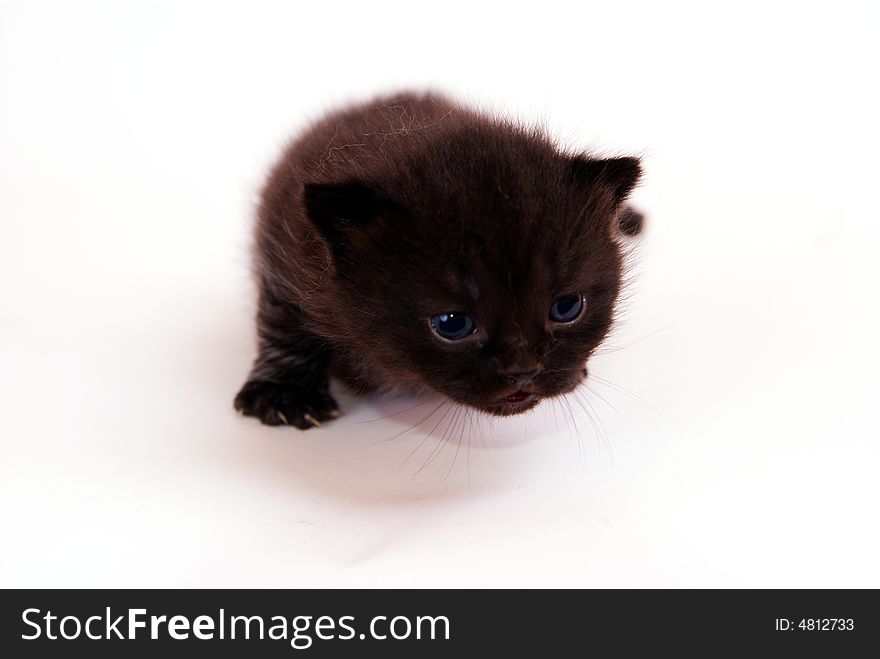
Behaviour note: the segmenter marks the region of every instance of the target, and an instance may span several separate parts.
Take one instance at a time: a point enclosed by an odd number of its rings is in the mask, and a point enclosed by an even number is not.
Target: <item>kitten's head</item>
[[[620,285],[622,263],[617,225],[623,202],[641,176],[636,158],[597,159],[562,154],[539,134],[495,124],[459,131],[422,143],[368,178],[305,185],[305,209],[331,250],[341,297],[338,322],[346,328],[348,339],[406,382],[416,381],[453,400],[500,416],[533,408],[540,400],[569,392],[585,378],[587,360],[609,330]]]

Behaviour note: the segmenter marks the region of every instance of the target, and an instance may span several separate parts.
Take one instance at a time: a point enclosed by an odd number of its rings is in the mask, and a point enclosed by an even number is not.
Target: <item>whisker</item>
[[[603,402],[609,407],[617,413],[621,415],[620,410],[604,397],[593,389],[589,387],[589,380],[583,383],[584,388]]]
[[[470,409],[467,409],[462,417],[459,434],[458,444],[453,457],[452,463],[444,476],[443,481],[447,479],[451,473],[457,460],[460,451],[463,438],[464,435],[465,421],[468,417],[471,411]]]
[[[588,417],[597,435],[597,439],[604,445],[612,465],[614,465],[614,458],[610,440],[603,424],[595,409],[587,398],[584,396],[582,391],[576,390],[574,391],[576,399]]]
[[[443,421],[451,409],[452,401],[441,401],[441,405],[447,404],[447,406],[435,425],[427,435],[423,439],[409,454],[400,465],[398,469],[402,468],[405,463],[419,450],[432,435]],[[435,411],[436,412],[439,407],[432,412],[432,416]]]
[[[390,418],[418,408],[437,399],[435,398],[430,398],[415,405],[395,412],[391,414],[357,422],[353,425],[358,425],[375,422],[376,421]]]
[[[611,346],[611,345],[604,347],[601,346],[593,352],[593,356],[604,356],[632,346],[637,344],[662,332],[669,330],[673,326],[669,325],[656,330],[632,342],[622,346]]]
[[[583,468],[586,462],[585,448],[582,435],[569,401],[567,397],[559,398],[561,406],[564,402],[563,410],[568,413],[572,428],[574,429],[578,443],[578,467]]]
[[[551,406],[554,418],[554,422],[555,428],[558,433],[559,429],[559,423],[557,407],[555,399],[551,399],[553,403]]]
[[[469,426],[468,430],[467,451],[467,481],[468,489],[470,489],[471,479],[471,461],[470,456],[472,439],[474,427],[474,418],[475,410],[471,410],[468,420]]]
[[[660,417],[664,416],[660,410],[639,396],[621,386],[595,375],[591,373],[589,376],[599,383],[603,384],[629,397],[633,400],[640,403]]]
[[[456,409],[437,444],[429,455],[427,459],[415,473],[419,473],[440,455],[447,442],[447,438],[451,429],[463,408],[460,404],[456,404]]]
[[[436,413],[440,408],[446,401],[441,400],[439,404],[427,415],[418,422],[407,428],[401,431],[389,438],[379,441],[383,442],[387,442],[392,441],[397,438],[405,434],[418,427]]]

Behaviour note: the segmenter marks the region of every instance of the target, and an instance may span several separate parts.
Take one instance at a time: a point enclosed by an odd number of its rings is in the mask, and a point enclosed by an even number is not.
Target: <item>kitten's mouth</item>
[[[500,402],[506,404],[519,404],[529,399],[530,398],[534,397],[532,393],[523,390],[519,390],[511,395],[502,398]]]
[[[539,401],[538,397],[532,392],[519,389],[512,394],[497,399],[485,408],[490,413],[501,415],[506,415],[515,414],[535,406]]]

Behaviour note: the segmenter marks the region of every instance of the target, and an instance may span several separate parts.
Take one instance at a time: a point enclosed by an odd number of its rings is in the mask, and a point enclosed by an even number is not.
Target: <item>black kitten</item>
[[[585,362],[609,330],[621,280],[622,259],[618,238],[639,232],[643,217],[622,204],[641,176],[637,158],[602,159],[562,153],[543,133],[471,111],[437,95],[403,95],[379,100],[327,116],[288,148],[264,188],[256,231],[255,267],[259,290],[257,322],[259,353],[247,381],[235,399],[235,408],[270,425],[289,424],[305,430],[340,414],[327,389],[331,373],[359,392],[377,390],[440,394],[497,416],[523,412],[545,399],[572,391],[586,376]]]

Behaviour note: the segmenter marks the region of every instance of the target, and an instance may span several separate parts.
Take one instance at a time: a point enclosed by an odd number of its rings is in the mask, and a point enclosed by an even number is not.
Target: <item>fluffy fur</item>
[[[259,352],[250,375],[235,400],[235,408],[270,425],[289,424],[305,430],[340,413],[328,390],[328,376],[335,375],[356,391],[433,392],[492,414],[511,414],[531,408],[542,399],[568,393],[586,377],[586,362],[609,330],[621,280],[620,233],[635,234],[641,226],[641,216],[622,204],[641,176],[637,158],[600,159],[561,152],[541,131],[522,127],[458,106],[440,95],[403,95],[378,100],[327,116],[290,145],[273,170],[264,189],[256,226],[255,271],[259,293],[257,320]],[[450,311],[467,312],[476,320],[477,331],[459,342],[444,341],[433,332],[429,318]],[[556,296],[582,294],[586,305],[582,317],[570,324],[551,323],[547,314]],[[510,396],[527,398],[517,405],[505,403]]]

